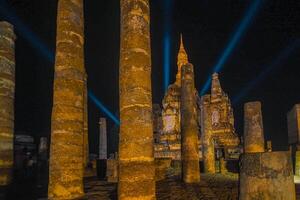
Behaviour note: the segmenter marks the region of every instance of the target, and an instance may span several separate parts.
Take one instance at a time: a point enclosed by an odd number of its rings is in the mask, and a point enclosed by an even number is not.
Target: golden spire
[[[180,48],[178,53],[177,62],[178,68],[179,68],[183,65],[188,63],[188,57],[183,44],[182,33],[181,35],[180,44]]]
[[[181,40],[180,38],[180,47],[177,58],[177,63],[178,71],[176,77],[176,82],[178,85],[182,85],[180,84],[181,74],[181,69],[182,65],[184,65],[188,63],[189,63],[187,54],[184,47],[183,42],[182,33],[180,36]]]

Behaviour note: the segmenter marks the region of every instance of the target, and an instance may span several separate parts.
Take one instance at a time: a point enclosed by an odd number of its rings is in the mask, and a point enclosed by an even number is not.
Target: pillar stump
[[[264,152],[264,141],[263,124],[261,108],[261,103],[259,102],[249,102],[244,105],[244,151],[245,153]]]
[[[13,26],[6,22],[0,22],[0,186],[4,186],[9,185],[12,179],[13,162],[14,158],[13,159],[14,151],[13,153],[14,139],[14,110],[15,76],[15,41],[16,37],[14,33]]]
[[[241,156],[240,181],[240,195],[239,199],[242,200],[263,199],[264,200],[296,200],[295,191],[295,186],[293,176],[293,171],[292,166],[291,157],[289,152],[267,152],[265,153],[247,153]]]

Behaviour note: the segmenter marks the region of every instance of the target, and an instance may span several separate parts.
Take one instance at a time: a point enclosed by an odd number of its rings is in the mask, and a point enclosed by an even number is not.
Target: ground
[[[183,184],[180,180],[178,176],[169,176],[165,179],[157,182],[156,186],[157,200],[233,200],[238,199],[238,179],[237,175],[227,174],[228,175],[214,174],[201,174],[201,182],[198,184]],[[3,190],[0,186],[0,200],[4,199],[11,200],[46,200],[47,190],[47,186],[45,185],[41,188],[34,187],[36,185],[33,181],[25,180],[27,181],[18,182],[11,188],[9,193],[8,198],[4,198]],[[86,196],[82,200],[117,200],[117,183],[109,183],[106,181],[100,181],[95,177],[84,178]],[[296,183],[297,200],[300,200],[300,184]]]
[[[214,175],[202,174],[201,177],[201,182],[198,184],[185,184],[180,181],[179,177],[175,176],[170,176],[163,180],[157,182],[156,187],[157,196],[157,200],[196,200],[200,199],[215,200],[231,200],[238,199],[238,177],[231,175],[222,175],[218,174]],[[117,198],[116,192],[117,184],[112,183],[108,183],[104,181],[99,181],[95,178],[89,178],[85,180],[85,189],[87,194],[85,199],[97,200],[95,199],[108,200],[116,200]]]

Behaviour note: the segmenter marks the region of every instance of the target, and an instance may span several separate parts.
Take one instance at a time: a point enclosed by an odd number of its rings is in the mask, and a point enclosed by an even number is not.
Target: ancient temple
[[[177,72],[176,79],[175,83],[171,84],[168,89],[163,99],[162,104],[161,118],[162,120],[162,128],[159,134],[156,135],[155,153],[155,157],[166,157],[171,158],[174,160],[181,160],[181,145],[180,122],[180,101],[181,79],[181,66],[188,63],[188,58],[185,50],[183,45],[182,36],[181,38],[181,42],[177,60],[178,71]]]
[[[235,132],[234,125],[234,120],[233,111],[231,105],[230,100],[227,95],[222,89],[220,83],[217,72],[212,75],[211,95],[206,95],[201,98],[201,117],[200,115],[201,123],[201,138],[202,142],[204,167],[205,172],[215,173],[217,168],[216,167],[216,160],[221,165],[217,169],[225,169],[226,160],[234,159],[238,159],[239,151],[238,144],[239,146],[239,138]]]

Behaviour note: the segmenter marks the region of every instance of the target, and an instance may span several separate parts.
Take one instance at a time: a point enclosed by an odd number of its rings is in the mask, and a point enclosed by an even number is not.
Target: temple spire
[[[182,35],[181,33],[180,38],[180,46],[177,58],[177,63],[178,71],[176,77],[176,82],[179,86],[180,85],[181,69],[182,65],[184,65],[188,63],[189,63],[188,58],[186,51],[184,47]]]
[[[212,77],[211,90],[211,97],[212,101],[217,100],[223,95],[223,91],[221,87],[218,75],[218,73],[213,73]]]

